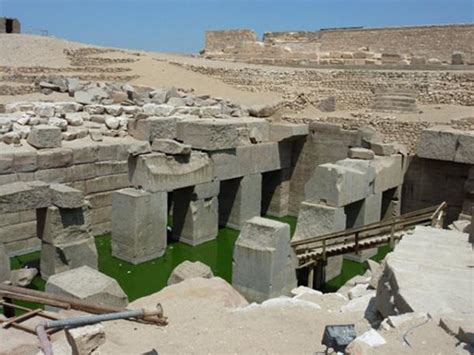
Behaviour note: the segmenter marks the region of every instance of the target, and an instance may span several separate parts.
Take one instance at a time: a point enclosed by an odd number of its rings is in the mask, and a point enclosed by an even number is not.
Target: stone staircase
[[[416,100],[416,96],[415,92],[403,90],[390,90],[377,93],[375,100],[375,104],[373,109],[376,111],[385,112],[408,113],[413,113],[417,112]]]

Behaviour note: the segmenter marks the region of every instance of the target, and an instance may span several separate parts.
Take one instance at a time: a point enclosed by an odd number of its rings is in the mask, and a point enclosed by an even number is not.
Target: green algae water
[[[125,261],[116,258],[111,255],[111,234],[102,235],[95,238],[99,258],[98,262],[100,271],[116,279],[131,301],[159,291],[166,286],[168,278],[175,267],[185,260],[202,262],[210,267],[215,275],[220,277],[231,283],[232,279],[232,257],[234,245],[239,235],[239,231],[223,227],[215,240],[193,247],[183,243],[170,241],[168,245],[164,256],[138,265],[134,265]],[[365,271],[363,264],[347,260],[343,260],[342,274],[325,284],[323,291],[328,292],[333,292],[344,285],[346,281],[357,275],[362,275]],[[36,252],[11,258],[12,269],[17,269],[29,265],[37,268],[39,264],[40,252]],[[288,216],[280,218],[269,216],[264,217],[290,224],[291,236],[296,231],[296,218]],[[29,287],[33,289],[44,290],[45,282],[38,275]],[[379,248],[378,254],[371,259],[379,261],[391,250],[387,245]],[[23,305],[31,306],[31,303],[18,302]]]

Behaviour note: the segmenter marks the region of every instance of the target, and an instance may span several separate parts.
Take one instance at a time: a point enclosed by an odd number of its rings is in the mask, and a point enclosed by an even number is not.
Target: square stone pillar
[[[296,287],[297,283],[296,276],[296,257],[290,245],[290,229],[288,224],[283,223],[259,217],[255,217],[245,222],[234,248],[233,261],[233,276],[232,285],[237,290],[250,302],[262,302],[270,298],[277,297],[282,295],[289,296],[292,288]]]
[[[220,225],[240,230],[241,227],[245,222],[253,217],[261,215],[262,181],[262,174],[252,174],[240,178],[223,181],[221,183],[221,190],[219,196],[219,221]]]
[[[214,182],[197,185],[193,187],[181,189],[173,191],[173,237],[184,243],[195,246],[214,239],[218,236],[218,205],[219,181]]]
[[[162,256],[165,252],[167,241],[167,192],[157,192],[151,193],[131,188],[126,188],[113,193],[112,204],[112,255],[116,257],[127,261],[134,264],[138,264]]]
[[[278,217],[286,217],[289,213],[289,205],[290,189],[291,169],[284,169],[265,173],[263,175],[263,182],[262,187],[263,191],[262,196],[262,214],[266,214]]]

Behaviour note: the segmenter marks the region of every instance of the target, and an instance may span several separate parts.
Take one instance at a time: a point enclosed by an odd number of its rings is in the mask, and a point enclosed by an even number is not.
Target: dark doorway
[[[13,19],[6,19],[6,33],[13,33]]]

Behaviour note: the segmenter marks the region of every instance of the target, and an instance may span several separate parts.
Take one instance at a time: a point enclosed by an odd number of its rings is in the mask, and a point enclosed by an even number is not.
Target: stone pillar
[[[266,214],[278,217],[286,217],[289,213],[289,205],[291,174],[291,169],[283,169],[266,173],[263,174],[262,195],[262,214]]]
[[[137,264],[160,257],[165,253],[167,242],[167,192],[157,192],[151,193],[131,188],[126,188],[113,193],[112,204],[112,255],[116,257],[127,261],[133,264]]]
[[[4,244],[0,242],[0,283],[10,280],[11,271],[10,266],[10,259],[6,251]]]
[[[37,218],[37,234],[42,244],[41,251],[40,266],[41,276],[46,279],[55,274],[86,265],[97,270],[98,264],[98,257],[94,239],[91,233],[91,227],[88,214],[88,207],[85,206],[77,208],[61,208],[55,206],[36,210]]]
[[[353,227],[355,228],[363,226],[369,224],[379,222],[381,218],[382,200],[382,193],[376,193],[378,194],[373,194],[362,201],[361,207],[358,214],[355,219]],[[371,248],[362,250],[357,253],[353,253],[345,254],[343,258],[350,260],[361,263],[372,257],[376,255],[378,251],[378,248]]]
[[[214,182],[197,185],[193,187],[176,190],[173,193],[173,237],[184,243],[195,246],[214,239],[218,236],[218,207],[219,181]]]
[[[221,191],[219,195],[219,223],[223,226],[238,229],[249,219],[256,216],[260,216],[261,212],[262,182],[262,174],[253,174],[247,175],[241,178],[228,180],[221,182]]]
[[[255,217],[245,222],[234,248],[233,261],[233,278],[232,285],[251,302],[261,302],[273,297],[284,295],[289,295],[291,290],[297,285],[296,274],[296,257],[290,245],[290,229],[288,224],[283,223],[259,217]]]

